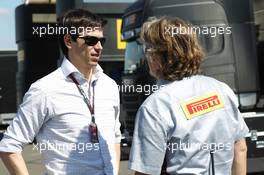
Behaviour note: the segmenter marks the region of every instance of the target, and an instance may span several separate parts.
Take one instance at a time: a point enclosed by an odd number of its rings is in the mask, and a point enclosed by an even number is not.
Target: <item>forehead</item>
[[[100,28],[96,29],[98,28],[96,28],[92,30],[86,30],[83,34],[83,36],[85,36],[89,35],[90,36],[103,37],[103,30]]]

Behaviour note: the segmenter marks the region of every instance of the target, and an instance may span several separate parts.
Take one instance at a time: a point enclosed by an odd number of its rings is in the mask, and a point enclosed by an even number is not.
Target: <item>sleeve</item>
[[[115,143],[118,144],[121,142],[121,132],[120,130],[121,124],[119,120],[120,112],[120,102],[119,91],[117,87],[117,84],[116,87],[116,91],[115,89],[116,94],[115,92],[116,99],[115,114]]]
[[[239,112],[240,116],[239,118],[238,116],[238,125],[236,130],[235,141],[237,141],[241,139],[246,137],[246,136],[249,132],[249,130],[243,118]]]
[[[233,116],[236,121],[236,129],[234,137],[234,140],[237,141],[243,138],[248,134],[249,130],[245,122],[243,117],[240,112],[238,108],[239,106],[238,100],[236,96],[231,88],[225,84],[224,85],[224,91],[226,95],[227,93],[228,99],[229,101],[230,99],[232,110]]]
[[[167,138],[167,131],[165,126],[160,118],[157,114],[143,106],[141,106],[137,114],[136,118],[132,145],[130,153],[129,168],[135,171],[153,175],[159,175],[161,171],[162,166],[166,152]]]
[[[23,99],[23,103],[19,107],[17,114],[5,132],[3,138],[0,143],[0,152],[21,152],[25,144],[31,143],[38,132],[44,121],[44,119],[48,112],[47,107],[47,99],[44,93],[36,88],[31,86],[29,90],[25,95]]]

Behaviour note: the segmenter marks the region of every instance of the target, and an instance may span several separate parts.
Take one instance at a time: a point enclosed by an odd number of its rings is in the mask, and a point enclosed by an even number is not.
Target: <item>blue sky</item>
[[[22,0],[0,0],[0,27],[0,50],[17,50],[17,47],[15,41],[15,7],[22,3]]]

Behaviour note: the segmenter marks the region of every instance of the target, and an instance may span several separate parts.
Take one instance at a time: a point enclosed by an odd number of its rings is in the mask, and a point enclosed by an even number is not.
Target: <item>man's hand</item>
[[[246,175],[247,167],[246,168],[247,158],[247,146],[244,138],[240,140],[236,142],[235,141],[234,152],[234,158],[232,168],[232,175]]]
[[[8,170],[11,175],[29,175],[28,170],[27,171],[26,165],[22,156],[21,153],[16,153],[0,152],[0,156],[1,158]]]

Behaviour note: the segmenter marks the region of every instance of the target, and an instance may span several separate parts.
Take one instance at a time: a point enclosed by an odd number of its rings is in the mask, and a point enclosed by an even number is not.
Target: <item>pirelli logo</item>
[[[193,119],[193,118],[210,112],[224,107],[224,103],[219,93],[217,92],[214,92],[201,96],[193,98],[187,101],[182,102],[181,105],[182,108],[186,117],[188,120]]]

